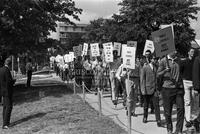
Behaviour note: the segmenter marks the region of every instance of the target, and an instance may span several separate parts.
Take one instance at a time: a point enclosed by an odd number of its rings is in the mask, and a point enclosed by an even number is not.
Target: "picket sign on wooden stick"
[[[102,110],[101,97],[101,92],[99,87],[98,89],[98,96],[99,108],[99,115],[101,118],[102,114]]]
[[[85,97],[85,86],[84,81],[82,81],[82,86],[83,94],[83,98],[84,104],[86,102]]]

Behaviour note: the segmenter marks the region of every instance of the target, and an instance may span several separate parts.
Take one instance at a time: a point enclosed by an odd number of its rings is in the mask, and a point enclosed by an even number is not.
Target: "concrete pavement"
[[[155,118],[155,114],[150,114],[149,112],[148,119],[148,123],[144,124],[142,121],[143,117],[143,108],[137,106],[136,111],[137,117],[132,117],[132,134],[167,134],[167,132],[166,128],[162,127],[157,127],[157,124]],[[102,99],[102,113],[104,116],[108,116],[110,118],[116,123],[126,130],[127,130],[128,119],[126,115],[126,111],[123,107],[122,103],[119,103],[115,109],[115,107],[112,103],[111,98],[107,95],[102,95],[104,96]],[[86,94],[86,100],[95,110],[99,111],[98,99],[97,95],[91,94]],[[174,128],[175,130],[176,120],[176,109],[173,109],[173,122]],[[164,123],[163,107],[161,107],[161,118]],[[183,133],[186,133],[186,128],[184,127]],[[82,96],[84,95],[80,94],[81,97],[84,97]]]

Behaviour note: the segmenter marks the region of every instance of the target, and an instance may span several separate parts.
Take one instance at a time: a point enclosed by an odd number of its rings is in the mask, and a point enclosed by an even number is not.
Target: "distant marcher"
[[[191,110],[193,109],[192,104],[192,100],[194,100],[194,96],[192,78],[192,71],[194,70],[192,70],[194,62],[194,53],[195,51],[192,47],[190,50],[189,48],[188,54],[188,58],[184,59],[181,63],[180,71],[182,75],[183,80],[184,92],[185,92],[184,97],[185,112],[185,116],[186,124],[185,126],[188,128],[192,126],[191,119]]]
[[[168,134],[172,134],[173,130],[172,117],[172,111],[174,102],[176,103],[177,109],[177,116],[176,131],[175,133],[177,134],[182,133],[184,121],[184,93],[181,76],[180,75],[180,59],[176,56],[176,52],[175,51],[168,54],[168,57],[163,58],[160,62],[159,66],[158,71],[157,70],[159,76],[162,77],[162,89],[161,91],[163,99],[163,104],[166,122],[167,126],[167,130]],[[168,62],[167,60],[166,58],[168,58]],[[169,62],[169,66],[167,65]]]
[[[0,83],[1,93],[3,97],[3,124],[2,128],[4,129],[8,129],[8,128],[10,124],[10,119],[13,106],[13,99],[12,101],[13,95],[13,86],[15,82],[15,81],[12,77],[10,70],[11,64],[11,59],[9,58],[8,57],[5,61],[5,67],[4,65],[1,69],[0,67]]]
[[[27,82],[26,86],[29,87],[31,86],[32,70],[32,66],[31,59],[29,58],[27,63],[26,66],[27,78]]]

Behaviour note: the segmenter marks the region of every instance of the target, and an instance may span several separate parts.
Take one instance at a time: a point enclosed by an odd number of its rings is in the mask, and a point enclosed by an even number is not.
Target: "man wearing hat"
[[[8,129],[8,127],[10,124],[10,118],[12,110],[13,104],[12,98],[13,92],[13,85],[15,81],[12,77],[10,70],[11,63],[11,59],[9,58],[8,57],[5,61],[4,66],[0,68],[0,85],[1,93],[3,97],[3,124],[2,128],[4,129]]]

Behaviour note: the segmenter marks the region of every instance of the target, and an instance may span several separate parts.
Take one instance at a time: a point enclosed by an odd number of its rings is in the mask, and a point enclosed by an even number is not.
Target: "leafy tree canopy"
[[[50,34],[49,31],[55,31],[56,22],[64,22],[68,24],[74,24],[69,18],[71,15],[74,19],[79,20],[78,16],[83,10],[75,7],[75,2],[71,0],[10,0],[1,0],[0,3],[0,49],[12,50],[12,53],[22,51],[29,49],[35,48],[39,50],[41,45],[38,42],[39,37],[46,37]]]
[[[195,15],[196,15],[200,8],[196,6],[197,2],[196,0],[124,0],[118,4],[122,7],[119,15],[114,14],[111,19],[100,19],[92,21],[88,28],[88,34],[87,38],[97,41],[105,35],[110,41],[119,41],[123,43],[129,40],[134,40],[138,42],[138,53],[142,53],[143,49],[146,39],[151,39],[151,33],[154,31],[159,30],[160,25],[172,24],[174,25],[175,39],[175,43],[176,47],[179,52],[186,53],[188,46],[190,46],[190,42],[195,39],[195,34],[194,30],[190,26],[190,20],[197,19]]]

